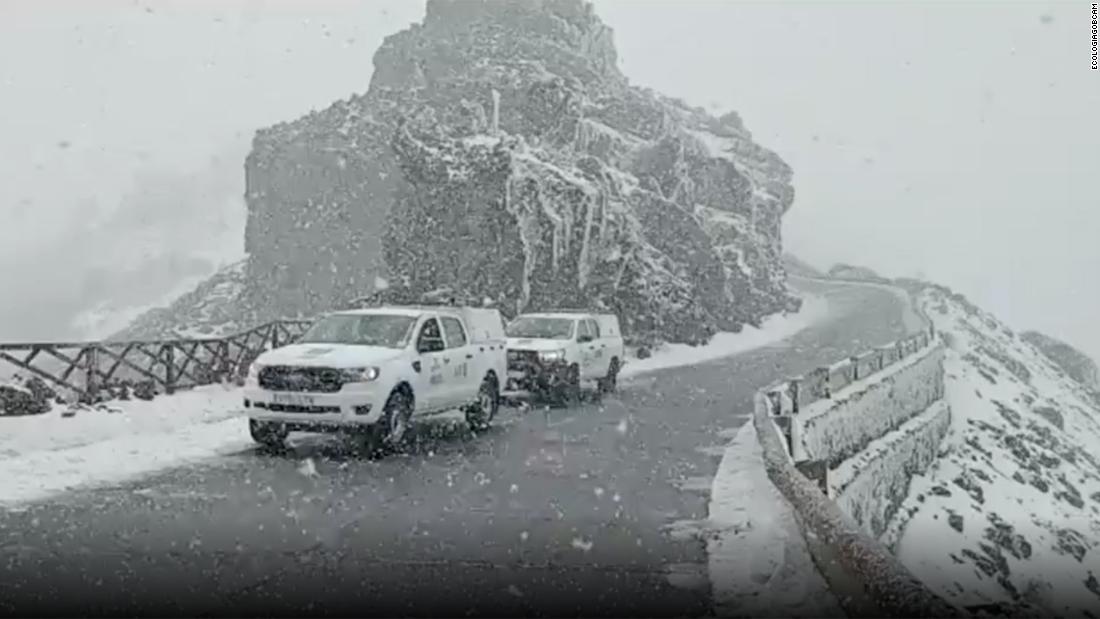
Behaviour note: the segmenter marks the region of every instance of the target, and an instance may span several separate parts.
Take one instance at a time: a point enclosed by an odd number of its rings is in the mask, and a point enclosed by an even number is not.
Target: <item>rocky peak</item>
[[[428,0],[425,21],[386,38],[374,57],[374,70],[369,92],[378,93],[380,89],[441,88],[454,79],[469,79],[472,73],[487,84],[504,90],[519,85],[509,79],[523,75],[553,75],[576,80],[587,85],[605,85],[626,83],[619,70],[611,30],[597,18],[590,3],[579,0]]]
[[[490,299],[511,311],[585,306],[620,311],[625,331],[632,338],[700,342],[719,329],[734,330],[799,305],[786,289],[780,238],[781,217],[793,203],[792,171],[778,156],[755,143],[735,112],[718,118],[678,100],[630,85],[619,71],[611,30],[598,19],[590,3],[579,0],[429,0],[424,21],[386,38],[373,59],[375,69],[368,91],[292,122],[259,131],[246,164],[248,218],[246,240],[247,261],[240,305],[276,316],[310,314],[371,294],[380,275],[392,284],[385,294],[406,300],[445,288],[459,295]]]

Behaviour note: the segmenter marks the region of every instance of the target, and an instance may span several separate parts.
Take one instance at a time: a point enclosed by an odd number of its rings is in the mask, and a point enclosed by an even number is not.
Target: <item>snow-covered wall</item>
[[[962,613],[915,577],[879,539],[906,500],[913,475],[923,473],[936,460],[951,423],[950,409],[944,402],[944,345],[931,326],[890,346],[879,348],[764,389],[757,395],[753,421],[762,447],[768,477],[797,513],[800,529],[817,566],[849,616],[958,616]],[[807,477],[814,469],[826,471],[823,480]]]
[[[812,481],[800,473],[794,466],[782,433],[775,430],[772,390],[763,390],[756,395],[753,421],[762,449],[765,467],[768,477],[794,510],[801,532],[818,570],[849,615],[859,616],[958,617],[960,613],[913,576],[883,544],[868,534]]]
[[[794,420],[800,430],[801,448],[807,459],[827,461],[832,469],[864,450],[870,443],[899,427],[913,417],[923,412],[943,396],[943,347],[937,342],[932,342],[920,351],[883,370],[869,375],[866,380],[858,380],[833,394],[831,398],[816,401],[799,411]],[[848,367],[857,367],[857,363],[851,363]]]
[[[846,460],[830,472],[829,482],[832,493],[839,507],[856,521],[866,533],[877,539],[881,537],[905,500],[914,474],[926,471],[939,455],[941,442],[951,426],[951,411],[946,402],[939,400],[895,430],[875,440],[855,456]]]

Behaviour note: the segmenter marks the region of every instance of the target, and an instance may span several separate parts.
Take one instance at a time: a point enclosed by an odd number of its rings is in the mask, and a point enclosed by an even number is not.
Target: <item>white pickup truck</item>
[[[463,408],[468,424],[477,430],[486,427],[499,409],[501,385],[506,373],[506,345],[501,314],[495,309],[437,306],[401,306],[335,312],[318,319],[295,343],[263,353],[250,367],[243,392],[252,438],[265,446],[281,446],[290,431],[354,431],[372,453],[400,444],[414,417],[455,408]]]
[[[567,312],[545,312],[519,315],[506,326],[505,332],[508,337],[508,376],[505,389],[507,393],[528,392],[540,395],[551,395],[566,401],[579,399],[582,383],[595,381],[599,392],[604,393],[614,391],[624,358],[624,345],[616,315]]]

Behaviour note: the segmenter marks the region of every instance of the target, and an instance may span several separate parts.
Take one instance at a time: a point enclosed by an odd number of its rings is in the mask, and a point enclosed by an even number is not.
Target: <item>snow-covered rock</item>
[[[1067,374],[1085,386],[1095,391],[1100,391],[1100,373],[1094,360],[1087,355],[1067,343],[1050,336],[1034,331],[1029,331],[1021,333],[1021,338],[1035,346],[1061,368]]]
[[[961,296],[939,287],[926,286],[916,298],[949,344],[945,359],[945,393],[952,412],[951,429],[942,444],[945,454],[924,474],[914,478],[896,525],[882,539],[893,545],[901,561],[921,580],[953,602],[971,607],[1039,609],[1038,615],[1100,617],[1100,495],[1100,409],[1090,391],[1023,338]]]
[[[0,380],[0,417],[11,417],[33,415],[37,415],[47,412],[51,409],[52,400],[56,399],[56,392],[47,386],[41,379],[34,377],[27,379],[18,374],[11,377]]]
[[[622,312],[624,331],[635,340],[703,342],[717,331],[735,331],[743,324],[758,325],[766,315],[797,309],[798,300],[787,291],[781,259],[780,222],[793,201],[792,170],[774,154],[755,144],[735,113],[720,117],[630,84],[618,69],[611,31],[583,0],[518,0],[511,2],[428,0],[424,21],[386,38],[374,57],[374,71],[368,91],[297,120],[258,131],[246,163],[248,218],[242,307],[266,317],[311,314],[373,292],[376,277],[384,277],[394,294],[419,294],[446,286],[471,297],[491,297],[507,310],[578,306],[611,308]]]

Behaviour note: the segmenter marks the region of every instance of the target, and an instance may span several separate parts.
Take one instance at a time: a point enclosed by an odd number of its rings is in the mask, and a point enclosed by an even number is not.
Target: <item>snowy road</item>
[[[781,344],[696,366],[664,370],[626,380],[617,396],[571,409],[504,411],[498,427],[475,438],[455,428],[425,437],[410,454],[369,461],[334,453],[329,442],[300,443],[290,456],[269,456],[250,451],[115,487],[81,491],[0,515],[0,608],[9,613],[156,614],[280,615],[310,614],[450,616],[469,612],[481,615],[703,615],[711,611],[705,543],[683,532],[707,515],[707,494],[724,445],[749,414],[753,391],[766,383],[889,341],[908,330],[902,302],[888,290],[805,282],[807,290],[828,296],[832,315]]]

